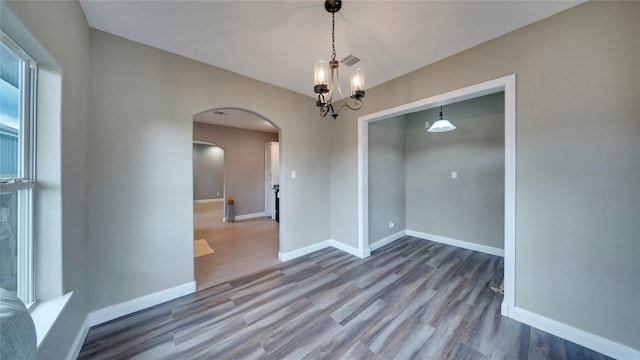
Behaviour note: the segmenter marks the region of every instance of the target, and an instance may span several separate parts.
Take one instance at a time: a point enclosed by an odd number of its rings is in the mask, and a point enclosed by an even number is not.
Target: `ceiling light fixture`
[[[441,105],[440,110],[439,119],[430,126],[427,131],[430,132],[445,132],[453,130],[457,128],[448,120],[443,118],[442,106]]]
[[[332,14],[332,55],[330,61],[317,61],[314,65],[314,92],[318,94],[316,104],[320,109],[321,116],[325,117],[330,111],[333,118],[336,119],[340,110],[345,107],[352,110],[359,110],[362,106],[362,99],[365,95],[364,86],[364,72],[358,68],[353,71],[351,77],[351,98],[354,99],[352,104],[350,105],[343,95],[340,86],[340,81],[338,72],[339,62],[336,58],[335,45],[335,13],[340,11],[342,0],[325,0],[325,9]],[[336,111],[332,103],[333,94],[336,88],[343,103]],[[330,74],[330,79],[327,78]]]

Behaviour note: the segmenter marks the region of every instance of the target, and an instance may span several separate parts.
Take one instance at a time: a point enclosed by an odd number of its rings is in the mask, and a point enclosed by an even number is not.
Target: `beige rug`
[[[197,258],[202,256],[209,255],[215,253],[215,252],[206,241],[205,239],[199,239],[194,241],[194,257]]]

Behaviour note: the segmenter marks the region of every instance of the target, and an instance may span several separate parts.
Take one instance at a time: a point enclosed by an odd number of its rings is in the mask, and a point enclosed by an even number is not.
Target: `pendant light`
[[[442,105],[440,108],[439,120],[435,121],[428,129],[427,131],[430,132],[445,132],[453,130],[457,128],[448,120],[443,118]]]
[[[364,86],[364,72],[360,69],[356,69],[352,72],[351,79],[351,99],[354,99],[351,105],[344,97],[340,85],[340,80],[338,70],[339,66],[339,62],[336,58],[335,45],[335,13],[340,11],[342,0],[325,0],[325,9],[332,14],[332,55],[330,61],[317,61],[314,65],[314,91],[317,95],[316,104],[320,109],[321,116],[324,117],[330,112],[332,117],[336,119],[340,110],[345,107],[352,110],[359,110],[362,106],[362,99],[365,95]],[[333,106],[332,101],[334,90],[337,90],[343,103],[336,111]]]

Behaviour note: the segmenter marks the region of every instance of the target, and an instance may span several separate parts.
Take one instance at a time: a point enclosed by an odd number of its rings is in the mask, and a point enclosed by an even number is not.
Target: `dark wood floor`
[[[377,251],[368,259],[360,259],[334,249],[326,249],[270,268],[255,274],[227,282],[90,329],[79,359],[431,359],[606,359],[603,355],[499,315],[502,296],[490,290],[490,286],[498,286],[502,280],[503,265],[502,258],[410,237],[405,237]]]

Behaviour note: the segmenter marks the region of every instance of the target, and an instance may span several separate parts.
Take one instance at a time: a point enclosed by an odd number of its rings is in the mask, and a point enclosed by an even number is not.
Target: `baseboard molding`
[[[94,326],[132,313],[179,297],[196,292],[196,283],[193,281],[171,288],[117,304],[98,310],[89,313],[89,320],[90,326]]]
[[[640,360],[640,351],[608,339],[575,328],[571,326],[543,316],[521,308],[515,307],[511,315],[513,319],[575,343],[616,359]]]
[[[403,230],[396,233],[379,240],[369,245],[369,252],[374,251],[401,238],[402,237],[407,235],[407,230]]]
[[[241,215],[237,215],[235,218],[235,220],[243,220],[261,217],[267,217],[268,215],[268,214],[264,212],[261,212],[257,213],[247,214]]]
[[[278,256],[280,261],[287,261],[303,256],[322,249],[326,248],[330,246],[330,240],[328,240],[300,248],[292,251],[286,252],[279,252]]]
[[[207,199],[195,200],[192,202],[197,203],[206,203],[219,202],[223,202],[224,200],[224,198],[217,198],[213,199]]]
[[[331,239],[288,252],[279,252],[278,256],[279,260],[283,262],[291,260],[314,252],[325,248],[332,247],[355,256],[362,258],[360,251],[356,248],[342,243],[332,239]]]
[[[342,251],[361,258],[365,257],[360,252],[358,248],[350,246],[332,239],[331,239],[327,242],[329,242],[329,246],[330,246]]]
[[[257,213],[247,214],[239,215],[235,216],[234,221],[246,220],[249,219],[261,217],[266,217],[270,216],[266,213],[264,212],[261,212]],[[223,217],[223,222],[227,222],[227,221],[226,217]]]
[[[76,360],[79,355],[87,335],[90,328],[89,314],[88,314],[79,329],[77,334],[69,350],[65,359],[68,360]]]
[[[436,235],[410,230],[406,230],[406,235],[412,236],[441,243],[471,250],[489,254],[497,256],[504,257],[504,249],[501,249],[484,245],[468,242]]]

